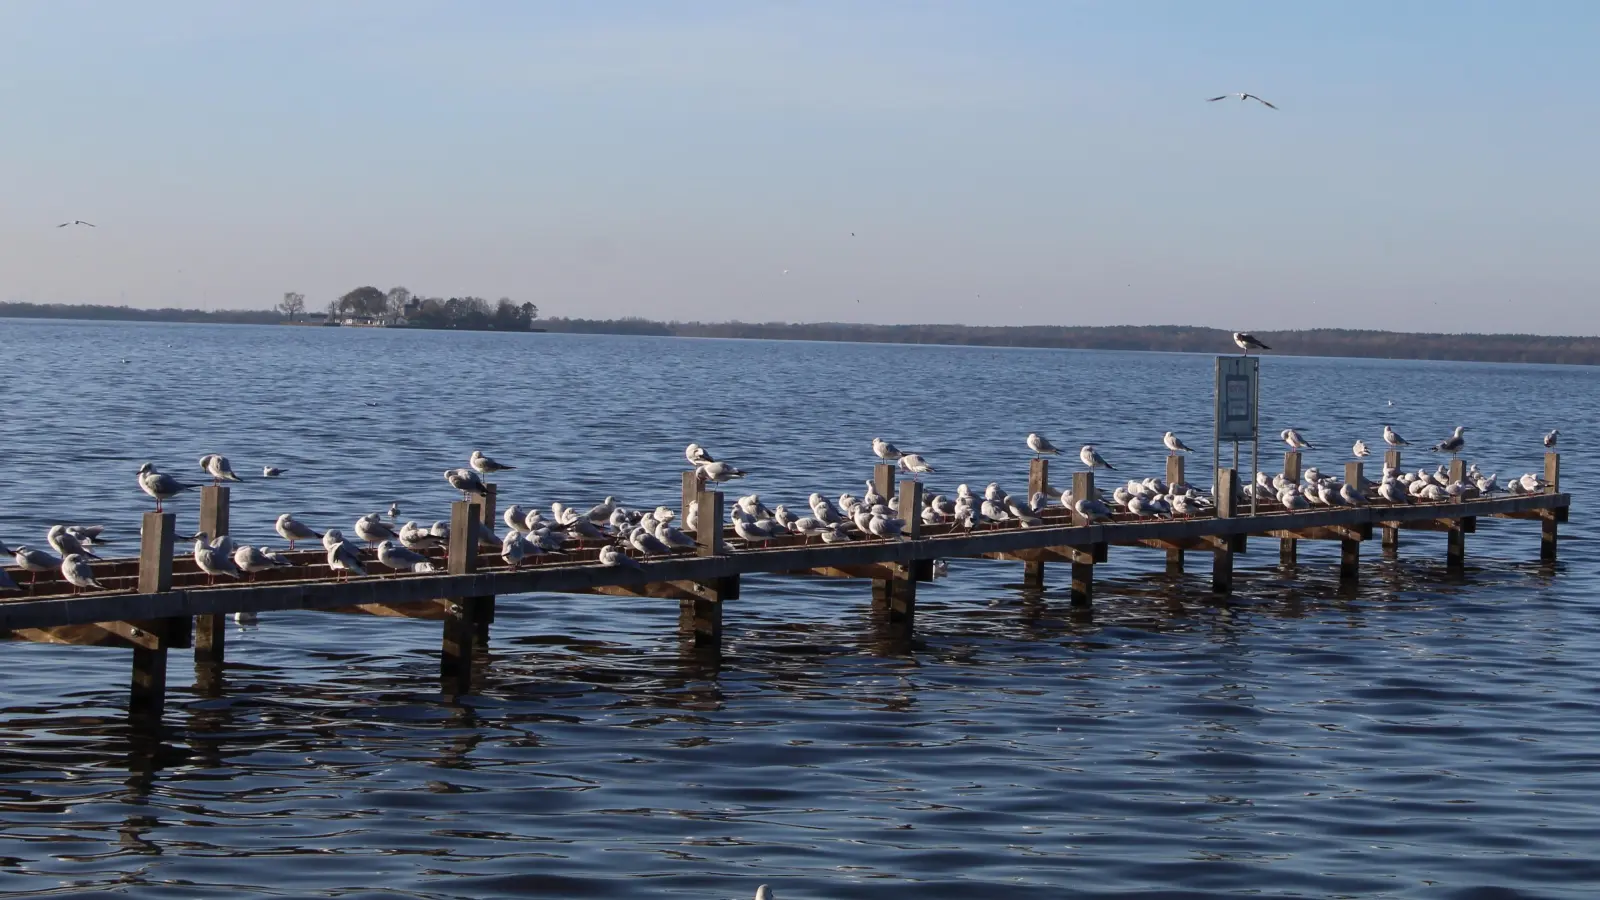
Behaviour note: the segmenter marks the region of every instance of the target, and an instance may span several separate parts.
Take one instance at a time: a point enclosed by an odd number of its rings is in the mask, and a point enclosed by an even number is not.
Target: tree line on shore
[[[442,298],[415,294],[403,285],[384,291],[372,286],[361,286],[329,302],[325,315],[328,320],[354,321],[437,329],[492,330],[528,331],[539,314],[537,306],[529,302],[517,304],[505,296],[492,304],[484,298],[473,296]],[[286,320],[295,321],[306,314],[305,295],[297,292],[286,292],[276,309]]]
[[[557,317],[538,321],[549,332],[657,336],[925,344],[1212,353],[1237,353],[1227,330],[1192,326],[1031,326],[873,325],[850,323],[772,323],[655,321],[641,318],[597,319]],[[1345,329],[1255,331],[1278,355],[1600,365],[1600,337],[1517,334],[1427,334]],[[352,291],[330,305],[330,313],[369,315],[382,295],[385,314],[394,300],[404,295],[400,310],[410,308],[420,327],[510,330],[527,330],[539,313],[532,303],[517,306],[505,297],[495,306],[480,298],[422,298],[374,289]],[[274,310],[236,310],[136,309],[124,306],[15,303],[0,303],[0,317],[260,324],[274,324],[304,313],[304,295],[290,295]]]

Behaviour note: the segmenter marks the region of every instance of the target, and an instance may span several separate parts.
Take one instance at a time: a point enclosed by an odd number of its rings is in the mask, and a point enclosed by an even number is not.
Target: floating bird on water
[[[480,474],[488,474],[501,471],[514,470],[515,466],[505,465],[485,455],[479,450],[473,450],[469,460],[469,465],[472,470]]]
[[[1465,444],[1464,436],[1465,426],[1457,426],[1452,436],[1440,442],[1430,449],[1434,452],[1448,452],[1453,456],[1459,453]]]
[[[1243,102],[1248,99],[1254,99],[1266,106],[1273,109],[1278,109],[1273,104],[1255,95],[1245,92],[1233,92],[1216,97],[1208,98],[1207,102],[1214,102],[1236,96]]]
[[[1557,442],[1559,438],[1559,430],[1553,430],[1543,437],[1543,445],[1547,448],[1553,449],[1557,446]]]
[[[1164,435],[1163,442],[1167,449],[1173,453],[1182,452],[1193,452],[1191,448],[1187,447],[1172,431],[1167,431]]]
[[[270,466],[264,466],[262,474],[266,478],[275,478],[285,474],[288,470],[268,465]]]
[[[1388,423],[1383,426],[1383,439],[1389,446],[1397,448],[1411,443],[1396,433]]]
[[[1115,467],[1110,464],[1100,455],[1092,444],[1082,446],[1080,453],[1080,458],[1084,465],[1092,469],[1097,468],[1103,468],[1115,471]]]
[[[1250,333],[1236,332],[1231,335],[1236,345],[1245,351],[1247,357],[1250,349],[1268,350],[1272,349]]]
[[[393,501],[387,512],[387,516],[392,520],[398,519],[401,514],[401,510],[398,501]]]
[[[93,577],[92,567],[88,560],[77,554],[70,554],[61,562],[61,571],[66,580],[75,587],[73,593],[77,593],[77,588],[91,588],[105,590],[106,588]]]
[[[144,492],[156,499],[158,512],[162,511],[162,502],[184,491],[192,489],[193,485],[183,484],[171,476],[157,471],[151,463],[147,462],[140,467],[137,477],[138,484]]]

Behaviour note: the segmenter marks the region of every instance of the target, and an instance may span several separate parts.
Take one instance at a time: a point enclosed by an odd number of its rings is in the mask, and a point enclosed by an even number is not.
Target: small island
[[[325,313],[306,313],[304,294],[288,292],[275,309],[291,324],[343,326],[535,332],[545,330],[533,326],[539,315],[538,307],[529,301],[517,304],[505,296],[492,304],[484,298],[471,296],[445,298],[420,296],[401,286],[385,291],[369,285],[357,288],[330,302]]]

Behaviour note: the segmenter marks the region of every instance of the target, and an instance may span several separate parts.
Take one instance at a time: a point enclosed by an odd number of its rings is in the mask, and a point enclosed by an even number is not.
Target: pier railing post
[[[159,718],[164,710],[166,679],[168,635],[160,632],[172,624],[170,620],[156,620],[148,624],[156,629],[155,640],[149,643],[134,643],[133,652],[129,713],[135,715]],[[174,542],[176,538],[176,515],[169,512],[148,512],[143,515],[138,576],[139,593],[157,593],[170,591],[172,587]]]
[[[1075,606],[1086,606],[1092,604],[1093,592],[1093,574],[1095,561],[1104,554],[1104,546],[1097,544],[1087,548],[1075,547],[1069,550],[1071,561],[1071,603]],[[1095,480],[1093,471],[1073,472],[1072,495],[1074,501],[1095,496]],[[1074,525],[1087,525],[1088,521],[1074,510],[1072,518]]]
[[[1073,473],[1071,495],[1074,503],[1087,498],[1092,498],[1095,494],[1095,479],[1092,471]],[[1072,521],[1074,525],[1088,525],[1088,520],[1074,509],[1072,513]]]
[[[1169,454],[1166,464],[1166,480],[1169,486],[1185,483],[1185,458],[1179,454]],[[1184,570],[1184,549],[1167,549],[1166,554],[1166,573],[1171,574],[1182,574]]]
[[[1387,525],[1382,527],[1382,539],[1381,544],[1384,554],[1391,556],[1398,552],[1400,531],[1399,526]],[[1385,453],[1384,471],[1392,470],[1400,470],[1402,463],[1402,453],[1398,450],[1390,450]]]
[[[699,584],[690,594],[680,598],[679,632],[699,649],[720,649],[725,601],[738,599],[741,579],[734,575]],[[725,554],[724,537],[725,506],[723,494],[719,491],[700,490],[697,495],[698,521],[695,534],[698,556],[718,556]],[[685,491],[690,486],[685,480]]]
[[[1360,551],[1361,541],[1350,537],[1345,537],[1341,539],[1340,581],[1355,582],[1359,577]],[[1346,462],[1345,469],[1345,482],[1358,492],[1364,491],[1364,467],[1362,462]]]
[[[1233,581],[1233,566],[1234,544],[1230,535],[1222,535],[1222,539],[1214,549],[1212,575],[1212,592],[1222,594],[1231,594]],[[1222,468],[1217,471],[1215,495],[1216,503],[1216,518],[1221,519],[1235,518],[1238,490],[1238,475],[1236,469]]]
[[[893,496],[895,488],[896,465],[879,463],[874,468],[873,487],[875,492],[883,496],[886,502],[889,497]]]
[[[440,668],[441,683],[446,693],[458,694],[470,692],[473,661],[477,632],[476,618],[478,598],[460,598],[450,603],[443,627]],[[477,572],[478,552],[478,537],[475,526],[482,521],[482,503],[462,500],[452,502],[447,564],[449,575],[468,575]]]
[[[1302,476],[1302,455],[1300,451],[1290,450],[1285,453],[1284,460],[1284,478],[1292,484],[1298,485]],[[1297,540],[1293,538],[1283,538],[1280,542],[1280,562],[1284,564],[1292,564],[1296,562],[1297,556]]]
[[[227,626],[227,616],[219,613],[196,616],[194,622],[194,659],[201,682],[214,682],[224,661]],[[229,533],[230,487],[209,485],[201,488],[199,515],[199,527],[212,540]]]
[[[696,531],[697,554],[701,556],[719,556],[725,554],[724,541],[724,520],[726,515],[723,494],[719,491],[702,490],[698,496],[698,527]]]
[[[1559,520],[1556,510],[1545,510],[1541,520],[1541,561],[1554,563],[1557,559],[1558,525]],[[1544,467],[1545,490],[1547,494],[1560,494],[1560,454],[1551,450],[1545,454]]]
[[[495,597],[492,595],[470,599],[476,607],[473,611],[476,633],[476,649],[486,649],[488,640],[490,627],[495,617]],[[480,519],[490,532],[494,532],[498,523],[497,500],[497,483],[487,483]]]
[[[1034,458],[1030,463],[1028,486],[1028,495],[1030,504],[1034,495],[1041,493],[1046,494],[1047,502],[1051,492],[1049,481],[1049,460],[1044,458]],[[1041,561],[1026,561],[1024,565],[1023,585],[1025,589],[1043,590],[1045,582],[1045,563]]]
[[[1459,571],[1464,568],[1466,527],[1463,519],[1454,519],[1447,533],[1447,568],[1452,571]],[[1450,460],[1448,471],[1448,476],[1451,484],[1460,483],[1465,477],[1465,463],[1457,457]]]

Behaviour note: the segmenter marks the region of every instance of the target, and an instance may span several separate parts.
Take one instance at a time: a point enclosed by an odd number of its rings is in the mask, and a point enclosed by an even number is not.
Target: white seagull
[[[1172,431],[1167,431],[1164,435],[1163,442],[1167,449],[1173,453],[1184,452],[1193,452],[1191,448],[1187,447]]]
[[[1559,430],[1553,430],[1545,435],[1543,441],[1543,445],[1547,448],[1552,449],[1556,448],[1559,437]]]
[[[1370,450],[1364,441],[1357,439],[1353,445],[1352,452],[1355,457],[1359,459],[1364,458],[1370,455]]]
[[[66,580],[74,586],[74,594],[77,588],[90,588],[106,590],[105,586],[96,581],[93,576],[92,567],[88,560],[77,554],[70,554],[61,562],[61,571]]]
[[[268,478],[275,478],[287,472],[288,470],[268,465],[263,467],[263,477]]]
[[[691,466],[697,467],[717,462],[702,446],[697,443],[691,443],[686,447],[685,456]]]
[[[1411,443],[1396,433],[1388,423],[1383,426],[1383,440],[1390,446],[1396,448],[1407,445]]]
[[[1037,433],[1030,433],[1027,437],[1026,441],[1028,448],[1038,456],[1045,455],[1057,455],[1060,451],[1048,439]]]
[[[1250,349],[1268,350],[1272,349],[1250,333],[1236,332],[1231,335],[1236,345],[1245,351],[1247,357]]]
[[[1208,98],[1207,102],[1213,102],[1226,99],[1229,97],[1239,97],[1242,103],[1248,99],[1254,99],[1266,106],[1273,109],[1278,109],[1273,104],[1255,95],[1245,92],[1232,92],[1216,97]]]
[[[473,450],[469,458],[469,466],[480,475],[515,469],[517,467],[502,464],[484,454],[479,450]]]
[[[1115,470],[1114,466],[1105,461],[1092,444],[1082,446],[1080,453],[1080,458],[1084,465],[1092,469],[1097,468],[1104,468],[1110,470]]]
[[[1304,439],[1296,429],[1291,428],[1281,431],[1280,436],[1291,449],[1297,451],[1315,448],[1307,442]]]
[[[207,454],[199,458],[199,462],[203,471],[212,476],[214,484],[219,484],[223,481],[239,482],[244,480],[232,471],[230,461],[224,456],[217,454]]]
[[[900,457],[897,464],[900,469],[914,474],[925,474],[934,472],[936,470],[922,457],[914,452]]]
[[[182,492],[192,489],[194,485],[182,484],[171,476],[157,471],[151,463],[147,462],[141,465],[137,477],[140,489],[157,500],[157,512],[162,511],[162,502]]]
[[[286,513],[279,516],[275,525],[276,532],[288,542],[292,551],[296,541],[319,539],[324,536],[306,525],[293,518],[292,514]]]
[[[872,440],[873,453],[884,462],[894,462],[904,455],[895,445],[875,436]]]

